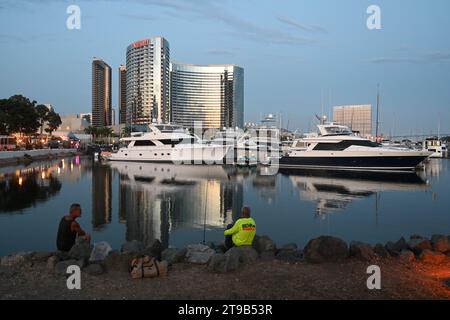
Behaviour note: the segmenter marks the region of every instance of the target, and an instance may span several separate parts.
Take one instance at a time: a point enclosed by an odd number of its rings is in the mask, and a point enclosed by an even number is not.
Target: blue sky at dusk
[[[314,123],[314,114],[323,112],[328,113],[333,105],[376,103],[377,82],[381,87],[381,129],[386,134],[426,134],[437,131],[439,118],[442,133],[450,133],[450,0],[421,1],[391,0],[312,0],[308,1],[228,0],[150,0],[70,1],[44,0],[40,1],[0,0],[0,97],[4,98],[19,93],[43,103],[52,103],[60,114],[91,112],[91,61],[93,56],[102,57],[113,69],[113,106],[117,106],[117,67],[125,62],[126,46],[137,40],[159,35],[164,37],[170,42],[171,60],[197,64],[214,64],[233,63],[245,68],[245,121],[257,121],[261,114],[281,112],[286,127],[288,119],[290,129],[308,130],[310,123]],[[75,3],[81,7],[81,30],[67,30],[66,25],[66,7]],[[366,27],[367,7],[373,3],[381,7],[382,30],[370,30]]]

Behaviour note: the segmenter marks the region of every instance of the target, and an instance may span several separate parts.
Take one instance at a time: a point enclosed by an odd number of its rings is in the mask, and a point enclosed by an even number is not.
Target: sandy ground
[[[65,277],[48,271],[45,263],[39,263],[32,266],[25,266],[18,270],[0,270],[0,299],[211,299],[420,299],[450,299],[450,288],[442,282],[450,277],[450,263],[439,266],[430,266],[417,263],[406,265],[394,259],[380,261],[375,263],[381,267],[382,290],[368,290],[366,286],[367,275],[365,270],[369,264],[352,259],[342,263],[314,265],[304,263],[290,264],[276,260],[272,261],[260,261],[237,272],[219,275],[210,272],[203,266],[184,264],[175,265],[170,271],[168,277],[153,279],[133,280],[126,272],[112,272],[97,276],[82,274],[82,290],[67,290]]]

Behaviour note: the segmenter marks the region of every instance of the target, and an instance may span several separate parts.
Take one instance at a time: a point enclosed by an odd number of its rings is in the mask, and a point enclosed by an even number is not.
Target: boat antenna
[[[376,119],[376,139],[378,139],[379,129],[379,113],[380,95],[379,84],[377,84],[377,102]]]

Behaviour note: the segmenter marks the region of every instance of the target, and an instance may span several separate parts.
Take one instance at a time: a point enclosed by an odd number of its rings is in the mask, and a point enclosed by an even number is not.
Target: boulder
[[[436,251],[441,253],[445,253],[450,251],[450,241],[448,237],[443,235],[433,235],[431,239],[431,242],[433,251]]]
[[[36,252],[32,255],[32,259],[33,261],[42,262],[48,261],[49,258],[53,256],[54,256],[54,252]]]
[[[94,262],[99,262],[104,261],[104,260],[109,254],[112,250],[112,249],[108,242],[104,241],[100,241],[102,242],[95,243],[95,244],[90,256],[89,261]]]
[[[401,261],[406,263],[410,263],[415,261],[415,256],[413,252],[409,250],[403,250],[399,255],[398,257]]]
[[[67,273],[67,268],[72,265],[78,265],[78,261],[73,259],[71,260],[67,260],[61,261],[56,263],[54,270],[57,274],[64,275],[68,274]]]
[[[432,248],[431,243],[428,239],[424,238],[417,238],[410,240],[408,243],[408,248],[412,251],[413,251],[415,255],[419,256],[424,250],[431,250]]]
[[[360,242],[356,241],[352,241],[350,244],[350,256],[351,256],[363,261],[369,261],[373,260],[376,256],[375,253],[370,245]]]
[[[389,258],[390,256],[389,251],[381,244],[379,243],[375,245],[374,250],[375,254],[382,258]]]
[[[298,248],[297,244],[293,243],[288,243],[290,244],[286,244],[279,250],[284,251],[297,251],[298,249]]]
[[[421,253],[419,257],[419,260],[424,263],[429,264],[437,265],[442,263],[447,259],[446,255],[443,254],[438,252],[434,252],[430,250],[426,249],[421,252]]]
[[[408,249],[408,245],[405,239],[402,237],[396,242],[388,242],[385,247],[391,256],[397,256],[399,255],[401,251]]]
[[[54,270],[56,265],[60,260],[58,256],[55,255],[50,257],[47,260],[47,269],[52,270]]]
[[[188,245],[186,249],[187,249],[186,256],[186,260],[188,263],[199,264],[207,264],[210,259],[215,253],[215,251],[207,246],[202,244],[195,244],[191,245]]]
[[[84,240],[80,240],[75,244],[67,254],[67,259],[71,260],[75,259],[76,260],[84,259],[87,260],[90,258],[92,250],[93,250],[93,245],[89,242]]]
[[[144,246],[142,242],[135,240],[133,240],[126,243],[121,246],[121,252],[124,253],[131,253],[138,254],[144,250]]]
[[[217,253],[212,256],[208,264],[208,269],[214,272],[223,273],[230,272],[238,270],[242,266],[250,264],[254,262],[258,259],[258,253],[254,250],[252,246],[243,246],[241,247],[234,247],[227,251],[225,254]]]
[[[108,256],[107,256],[103,262],[103,264],[105,267],[106,271],[113,271],[128,272],[132,260],[135,258],[136,254],[130,253],[121,253],[117,251],[111,251]]]
[[[269,261],[275,259],[275,257],[276,257],[274,252],[272,251],[265,251],[263,252],[259,255],[259,256],[261,260],[265,261]]]
[[[90,264],[85,268],[84,268],[83,272],[86,272],[87,274],[95,276],[96,275],[100,275],[104,273],[104,269],[102,265],[97,263],[93,263],[95,264]]]
[[[310,240],[304,249],[304,253],[306,261],[310,263],[317,263],[334,262],[341,261],[345,259],[349,256],[349,251],[346,242],[341,239],[335,237],[327,236],[322,236],[315,239]]]
[[[259,236],[254,238],[253,245],[254,249],[260,254],[263,252],[268,251],[276,252],[276,245],[274,241],[270,239],[270,237],[263,235],[265,236]]]
[[[156,239],[154,239],[149,243],[141,253],[141,255],[147,255],[155,258],[159,260],[161,260],[161,255],[164,248],[160,240]]]
[[[182,249],[172,248],[168,248],[163,251],[161,255],[162,260],[168,262],[168,265],[172,265],[174,264],[183,262],[185,258],[187,252],[187,248]]]
[[[294,250],[296,251],[289,249],[288,250],[282,249],[284,250],[279,250],[278,254],[276,255],[276,259],[290,263],[295,263],[302,262],[304,259],[303,252],[300,250]]]

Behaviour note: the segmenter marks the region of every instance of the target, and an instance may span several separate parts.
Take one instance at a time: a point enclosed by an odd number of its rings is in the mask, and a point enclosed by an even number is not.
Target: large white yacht
[[[405,148],[388,148],[364,138],[356,135],[346,126],[323,122],[318,126],[319,132],[314,134],[308,134],[304,138],[295,140],[287,154],[280,159],[279,164],[281,168],[304,168],[346,170],[414,170],[419,164],[430,156],[432,152],[424,151],[416,151]]]
[[[115,153],[103,152],[102,157],[107,160],[112,161],[158,162],[171,162],[177,164],[222,164],[225,156],[232,147],[225,145],[211,145],[203,143],[197,136],[190,134],[180,126],[164,124],[150,124],[148,127],[148,132],[136,132],[131,134],[131,137],[121,139],[121,143],[125,145]]]
[[[217,132],[213,139],[210,142],[211,145],[216,145],[229,146],[231,147],[226,157],[226,164],[249,165],[256,165],[258,161],[262,160],[263,155],[260,156],[258,152],[258,147],[256,143],[251,139],[250,135],[241,130],[237,129],[224,129],[224,130]]]

